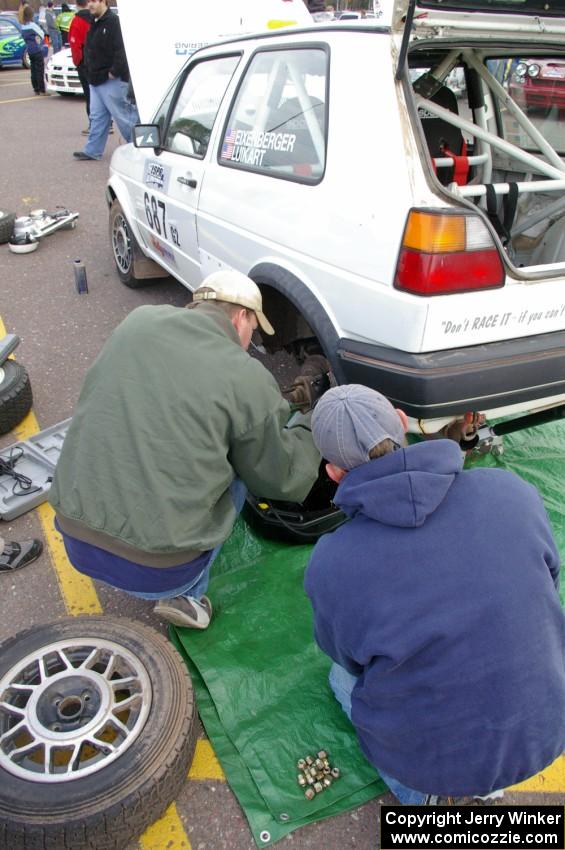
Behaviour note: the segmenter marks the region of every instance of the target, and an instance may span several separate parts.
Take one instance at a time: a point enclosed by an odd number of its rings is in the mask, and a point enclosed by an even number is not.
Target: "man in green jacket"
[[[60,32],[63,46],[67,46],[69,43],[69,32],[71,23],[75,13],[70,8],[67,3],[63,3],[61,7],[61,11],[57,16],[55,20],[56,25]]]
[[[268,370],[246,352],[257,325],[266,334],[275,333],[262,310],[261,292],[254,282],[237,271],[223,270],[208,276],[187,309],[165,306],[143,306],[133,311],[114,331],[88,373],[57,466],[50,497],[70,561],[77,570],[134,595],[157,600],[155,612],[176,625],[203,629],[209,625],[213,606],[205,595],[212,561],[229,534],[248,490],[267,498],[301,502],[317,478],[320,458],[307,427],[289,427],[290,408]]]

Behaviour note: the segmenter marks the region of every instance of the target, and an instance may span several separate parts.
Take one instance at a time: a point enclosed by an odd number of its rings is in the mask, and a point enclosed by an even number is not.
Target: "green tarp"
[[[303,572],[312,547],[270,542],[259,537],[240,519],[215,564],[209,592],[215,607],[214,621],[206,632],[177,629],[175,641],[185,656],[193,677],[199,713],[228,781],[243,808],[258,846],[265,847],[302,825],[354,807],[385,791],[385,786],[361,754],[353,729],[332,695],[327,680],[330,663],[313,642],[310,604],[302,589]],[[537,486],[548,509],[560,552],[565,555],[565,423],[556,423],[505,437],[505,452],[500,458],[489,455],[468,460],[466,465],[497,466],[511,470]],[[331,787],[308,802],[297,782],[297,759],[322,749],[343,774]],[[496,516],[491,517],[492,528],[496,528]]]

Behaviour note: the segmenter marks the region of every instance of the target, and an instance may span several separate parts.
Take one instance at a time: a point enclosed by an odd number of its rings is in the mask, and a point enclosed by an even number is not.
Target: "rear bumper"
[[[565,332],[555,333],[458,349],[417,354],[412,354],[341,338],[337,353],[345,383],[361,383],[380,391],[413,418],[429,419],[475,411],[484,411],[565,394]]]

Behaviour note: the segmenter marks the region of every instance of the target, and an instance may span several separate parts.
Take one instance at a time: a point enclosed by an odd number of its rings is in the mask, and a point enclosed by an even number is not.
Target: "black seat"
[[[446,149],[457,156],[466,155],[466,143],[461,130],[448,122],[431,114],[424,107],[420,107],[419,114],[431,157],[444,157]],[[458,108],[457,99],[453,91],[446,86],[442,86],[429,100],[458,115]],[[446,166],[436,168],[437,177],[444,186],[453,180],[453,166]]]

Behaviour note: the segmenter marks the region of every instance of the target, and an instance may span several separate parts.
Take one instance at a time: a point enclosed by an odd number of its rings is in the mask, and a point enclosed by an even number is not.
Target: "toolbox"
[[[11,521],[47,500],[55,469],[71,419],[70,418],[37,433],[26,440],[16,442],[0,451],[0,520]]]

